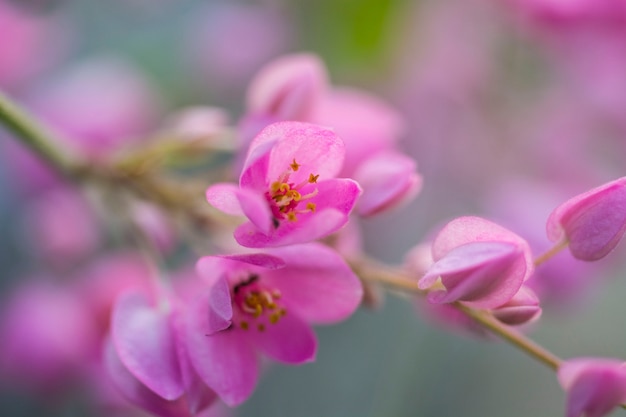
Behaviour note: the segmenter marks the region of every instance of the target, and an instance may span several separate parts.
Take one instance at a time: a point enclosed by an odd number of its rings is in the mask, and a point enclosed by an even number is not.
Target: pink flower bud
[[[566,417],[579,417],[583,415],[587,417],[601,417],[606,415],[615,407],[626,401],[626,367],[622,361],[614,359],[579,358],[567,361],[560,366],[557,376],[562,387],[567,393],[567,406]]]
[[[560,241],[565,240],[569,242],[569,248],[573,256],[578,259],[588,261],[594,261],[602,258],[615,248],[626,230],[626,177],[622,177],[574,197],[562,204],[553,211],[548,219],[547,226],[547,234],[549,239],[553,241]]]
[[[447,303],[462,301],[471,307],[490,309],[500,306],[512,299],[526,279],[532,274],[533,268],[532,258],[528,243],[512,232],[484,219],[476,217],[462,217],[449,222],[434,240],[432,250],[434,263],[417,284],[423,289],[431,289],[428,299],[433,303]]]
[[[524,284],[520,289],[509,301],[492,311],[495,318],[508,325],[519,325],[528,323],[538,319],[540,317],[542,309],[539,305],[539,300],[536,294]]]

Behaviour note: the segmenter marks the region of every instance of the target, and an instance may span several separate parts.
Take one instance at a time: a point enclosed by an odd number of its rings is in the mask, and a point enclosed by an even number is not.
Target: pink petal
[[[429,301],[435,303],[448,303],[456,301],[462,301],[473,308],[494,308],[510,300],[522,285],[524,275],[518,268],[519,260],[524,266],[520,250],[514,245],[497,242],[477,242],[463,245],[450,251],[445,257],[435,263],[427,273],[425,282],[419,282],[422,286],[435,276],[441,276],[443,284],[448,291],[436,291],[429,294]]]
[[[271,152],[266,179],[266,184],[276,181],[289,167],[295,159],[300,166],[299,170],[291,173],[290,180],[296,184],[307,180],[310,174],[319,175],[321,180],[332,178],[338,174],[342,166],[345,153],[345,147],[342,141],[333,130],[313,124],[297,122],[279,122],[266,127],[254,140],[251,145],[251,149],[255,147],[258,142],[267,141],[267,137],[278,139]]]
[[[112,340],[121,361],[136,378],[157,394],[167,400],[173,400],[183,395],[184,391],[171,325],[167,314],[152,307],[144,296],[138,293],[126,293],[119,297],[114,308],[111,326]]]
[[[508,261],[517,251],[515,246],[510,244],[499,242],[472,242],[453,248],[430,267],[424,276],[418,283],[419,289],[426,289],[433,285],[440,276],[456,274],[471,271],[494,262]]]
[[[267,176],[271,151],[281,136],[270,136],[272,135],[262,136],[259,134],[249,148],[248,153],[245,159],[240,178],[239,183],[242,188],[252,189],[262,194],[266,192],[269,186]]]
[[[327,208],[331,208],[336,209],[347,215],[351,212],[358,199],[361,194],[361,188],[359,184],[352,179],[331,179],[323,181],[315,185],[319,192],[310,201],[316,204],[317,211]]]
[[[539,305],[539,300],[535,293],[529,288],[527,286],[523,285],[520,289],[509,301],[493,310],[492,313],[499,321],[509,325],[521,325],[538,319],[541,314],[542,310]]]
[[[154,414],[163,417],[186,417],[190,416],[189,412],[186,408],[182,398],[175,401],[168,401],[158,395],[149,389],[132,375],[125,366],[120,359],[113,344],[109,339],[104,346],[104,362],[109,376],[114,384],[120,392],[127,400],[141,408]]]
[[[256,385],[259,375],[259,371],[256,354],[241,332],[226,330],[209,335],[210,327],[208,321],[207,303],[200,298],[192,302],[187,315],[186,338],[188,353],[192,364],[199,376],[209,387],[215,391],[226,404],[233,406],[240,404],[250,396]]]
[[[338,210],[332,209],[325,209],[327,210],[316,211],[315,215],[310,215],[305,221],[291,222],[284,222],[271,235],[265,235],[250,223],[246,223],[238,227],[234,233],[235,240],[244,247],[257,248],[283,246],[287,245],[307,242],[324,237],[337,230],[348,221],[348,216]]]
[[[266,199],[264,195],[252,190],[242,188],[237,191],[237,198],[244,213],[253,224],[263,232],[267,234],[270,233],[273,228],[273,215]]]
[[[297,54],[279,58],[262,68],[252,81],[248,90],[247,101],[248,112],[254,113],[271,114],[282,120],[306,120],[317,103],[326,86],[327,80],[326,72],[323,64],[317,56],[310,54]]]
[[[390,105],[379,98],[364,91],[345,87],[337,87],[327,93],[316,110],[312,122],[333,127],[339,136],[346,143],[346,158],[342,172],[347,176],[351,176],[362,162],[376,153],[393,147],[395,142],[405,132],[405,122],[399,113]]]
[[[227,214],[240,216],[244,215],[238,196],[239,188],[235,184],[225,183],[218,183],[209,187],[206,192],[206,199],[210,204],[219,210]]]
[[[223,330],[230,327],[233,313],[232,308],[232,304],[229,285],[226,277],[222,277],[211,286],[208,293],[208,329],[210,334]]]
[[[288,312],[287,315],[283,316],[276,324],[267,324],[264,331],[253,331],[247,334],[255,346],[272,359],[282,362],[292,364],[298,364],[314,361],[317,347],[317,342],[316,337],[311,327],[294,314]]]
[[[358,208],[359,214],[366,216],[373,215],[407,201],[417,195],[422,186],[422,178],[416,173],[416,164],[414,160],[399,153],[386,152],[375,155],[359,165],[353,176],[363,189],[363,194],[359,200]]]
[[[186,393],[186,398],[187,406],[191,414],[195,416],[200,412],[208,407],[217,400],[217,396],[198,376],[190,361],[185,339],[186,326],[185,321],[184,309],[178,308],[174,314],[174,330],[176,341],[177,352]]]
[[[616,247],[626,230],[626,176],[586,192],[567,201],[552,212],[547,223],[547,233],[550,240],[557,241],[566,238],[569,242],[569,247],[574,257],[582,260],[591,261],[597,260],[605,256]]]
[[[284,259],[287,265],[284,269],[264,272],[263,280],[268,286],[278,288],[282,294],[281,303],[285,305],[289,313],[293,311],[297,315],[308,322],[319,323],[332,323],[346,318],[354,312],[360,304],[363,295],[363,291],[360,281],[348,266],[341,256],[325,245],[314,243],[271,249],[271,253]]]

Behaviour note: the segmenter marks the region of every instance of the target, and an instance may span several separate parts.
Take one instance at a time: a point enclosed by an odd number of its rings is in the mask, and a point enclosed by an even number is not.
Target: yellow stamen
[[[249,326],[248,322],[244,321],[243,320],[240,324],[241,329],[246,330],[250,329],[249,328]]]
[[[310,202],[306,204],[306,208],[312,212],[314,212],[316,209],[316,204],[311,202]]]
[[[318,177],[319,179],[319,174],[315,175],[312,173],[311,173],[308,180],[309,183],[317,183]]]
[[[277,312],[270,314],[269,320],[271,324],[276,324],[279,320],[281,316],[278,312]]]
[[[301,165],[296,162],[295,158],[294,157],[292,164],[291,162],[290,166],[293,171],[298,171],[298,170]]]
[[[288,220],[293,222],[297,221],[296,213],[292,211],[292,212],[287,213],[287,218]]]

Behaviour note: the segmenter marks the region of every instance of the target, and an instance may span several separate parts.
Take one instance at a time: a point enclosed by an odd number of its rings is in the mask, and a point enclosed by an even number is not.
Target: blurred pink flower
[[[2,28],[2,36],[0,36],[0,87],[10,90],[17,89],[24,83],[40,73],[45,69],[61,54],[67,43],[67,34],[62,28],[61,22],[54,16],[45,17],[34,14],[30,14],[24,9],[12,6],[9,1],[1,1],[0,6],[0,28]]]
[[[432,257],[434,262],[417,284],[423,289],[431,289],[427,299],[433,303],[447,303],[461,300],[470,307],[488,309],[498,307],[510,300],[519,290],[523,282],[530,277],[534,269],[532,257],[528,243],[516,234],[496,224],[478,217],[462,217],[449,222],[437,236],[432,245]],[[442,288],[437,285],[440,279]]]
[[[276,246],[307,242],[326,236],[336,231],[345,224],[360,192],[360,186],[353,180],[334,178],[340,170],[345,154],[343,142],[329,129],[310,124],[294,122],[281,122],[269,126],[258,135],[251,144],[238,186],[226,183],[215,184],[208,188],[206,195],[209,203],[225,213],[248,216],[249,221],[238,227],[235,232],[235,239],[242,245],[248,247],[259,247]]]
[[[601,417],[610,413],[612,409],[626,402],[626,367],[623,361],[615,359],[589,358],[577,358],[564,362],[558,369],[558,379],[562,387],[567,393],[567,404],[566,417]]]
[[[30,93],[26,101],[32,111],[51,127],[59,132],[59,138],[64,142],[60,144],[85,157],[96,159],[105,158],[122,147],[136,142],[155,125],[160,112],[161,100],[145,74],[121,58],[113,56],[103,56],[76,64],[41,88]]]
[[[372,215],[409,200],[417,194],[421,187],[421,177],[416,173],[416,162],[396,149],[396,142],[405,129],[401,116],[381,99],[359,90],[347,88],[331,88],[323,62],[313,54],[296,54],[281,57],[268,64],[259,71],[249,86],[247,98],[247,112],[240,125],[244,149],[252,136],[268,123],[281,120],[298,120],[332,127],[346,144],[346,157],[341,176],[356,178],[363,186],[363,197],[356,207],[360,215]]]
[[[97,248],[100,238],[99,226],[93,209],[78,191],[72,188],[59,186],[40,195],[26,207],[25,225],[29,244],[49,263],[56,266],[66,266],[82,259],[92,253]]]
[[[239,404],[250,396],[257,382],[259,374],[257,351],[277,361],[292,364],[298,364],[314,360],[318,343],[309,323],[333,323],[346,318],[353,313],[361,301],[362,288],[358,279],[340,256],[325,246],[315,243],[274,249],[266,253],[204,257],[196,265],[201,276],[209,283],[209,287],[191,305],[187,319],[187,339],[189,353],[193,364],[200,377],[229,405]]]
[[[575,258],[587,261],[594,261],[604,257],[615,248],[622,238],[626,229],[626,177],[622,177],[576,196],[557,207],[551,214],[547,222],[547,234],[549,239],[555,242],[562,241],[567,242],[570,250]]]
[[[27,388],[46,391],[56,391],[78,376],[83,365],[92,357],[97,341],[92,319],[85,305],[74,289],[53,285],[51,277],[40,277],[36,279],[27,281],[17,287],[3,303],[0,327],[0,336],[2,340],[0,347],[0,365],[3,382],[24,384]]]

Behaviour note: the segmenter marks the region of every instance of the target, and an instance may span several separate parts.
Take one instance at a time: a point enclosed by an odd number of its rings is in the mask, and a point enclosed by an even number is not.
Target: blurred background
[[[418,197],[404,208],[360,221],[365,253],[389,264],[402,264],[409,249],[424,241],[447,220],[459,215],[478,215],[497,221],[529,239],[537,255],[550,246],[544,231],[549,211],[571,196],[623,175],[626,168],[626,6],[623,1],[485,0],[319,0],[315,1],[159,0],[0,0],[0,88],[65,137],[90,139],[89,144],[72,139],[61,145],[80,155],[96,159],[165,125],[171,114],[189,106],[218,106],[226,124],[233,125],[245,114],[246,92],[250,81],[263,65],[284,54],[314,52],[325,62],[332,85],[356,87],[376,95],[396,109],[405,122],[399,147],[416,160],[425,185]],[[89,189],[78,192],[53,174],[0,129],[0,300],[3,313],[0,340],[0,416],[53,416],[118,415],[97,407],[105,389],[76,376],[75,363],[93,355],[89,348],[106,329],[107,297],[113,278],[139,275],[144,265],[121,247],[124,239],[109,230],[115,208],[92,210]],[[345,323],[317,329],[321,344],[316,363],[298,367],[269,365],[252,397],[240,408],[219,412],[233,416],[494,416],[563,415],[564,396],[553,373],[508,345],[459,333],[431,319],[422,307],[406,297],[386,294],[375,308],[362,308]],[[626,279],[623,246],[595,265],[573,261],[567,252],[537,270],[534,287],[542,299],[543,318],[527,330],[531,336],[562,357],[589,356],[626,357],[626,332],[622,324]],[[133,206],[130,214],[150,224],[142,225],[174,259],[182,251],[151,206]],[[87,275],[99,296],[89,300],[100,327],[89,324],[77,302],[86,284],[72,285]],[[120,415],[143,415],[139,412],[114,411]],[[64,286],[80,287],[67,295]]]

